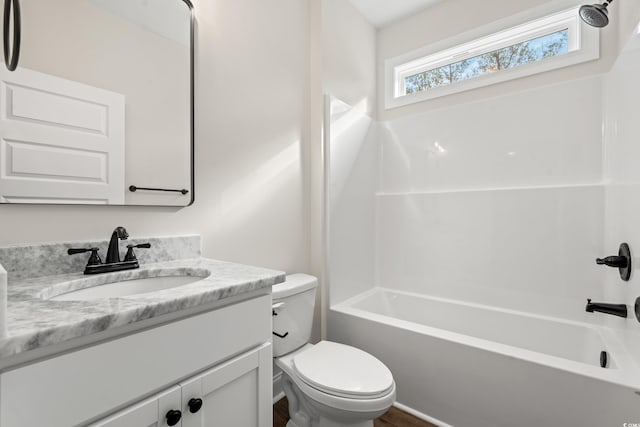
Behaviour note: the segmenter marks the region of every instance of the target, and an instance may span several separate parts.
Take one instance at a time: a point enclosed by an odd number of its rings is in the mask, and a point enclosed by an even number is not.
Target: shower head
[[[580,16],[584,22],[594,27],[601,28],[607,26],[609,22],[608,12],[607,7],[613,0],[608,0],[602,4],[584,5],[580,7],[579,12]]]

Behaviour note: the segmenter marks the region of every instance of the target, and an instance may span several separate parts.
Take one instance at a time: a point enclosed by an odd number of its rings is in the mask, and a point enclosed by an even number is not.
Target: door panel
[[[124,204],[125,184],[125,100],[123,95],[22,68],[13,73],[0,68],[0,202],[17,203],[39,203],[43,201],[63,203]]]
[[[183,384],[183,412],[185,416],[183,422],[183,427],[214,427],[223,426],[246,427],[272,427],[272,421],[272,374],[272,353],[270,344],[266,344],[258,348],[222,364]],[[188,403],[191,398],[201,398],[203,402],[202,409],[196,414],[189,413]]]
[[[165,421],[166,413],[172,409],[179,409],[181,402],[181,388],[177,386],[140,403],[132,406],[96,423],[90,425],[89,427],[163,427],[167,426]],[[182,427],[181,421],[173,427]]]
[[[258,412],[258,397],[256,392],[258,385],[258,368],[256,365],[252,370],[216,389],[214,389],[204,395],[203,413],[202,416],[203,422],[201,427],[227,426],[242,427],[255,427],[259,425]]]

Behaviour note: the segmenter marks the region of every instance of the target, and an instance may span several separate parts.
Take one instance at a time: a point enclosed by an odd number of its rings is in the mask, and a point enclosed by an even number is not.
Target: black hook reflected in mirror
[[[3,40],[4,54],[5,65],[9,71],[13,71],[17,68],[20,54],[21,36],[21,16],[19,0],[4,0]],[[10,50],[10,23],[12,14],[13,16],[13,45]]]

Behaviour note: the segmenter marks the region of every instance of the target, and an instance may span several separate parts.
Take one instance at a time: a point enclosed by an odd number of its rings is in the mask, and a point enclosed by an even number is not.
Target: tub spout
[[[599,312],[617,316],[625,318],[627,317],[627,306],[624,304],[618,304],[596,303],[592,303],[589,298],[586,307],[586,311],[591,313],[595,312]]]

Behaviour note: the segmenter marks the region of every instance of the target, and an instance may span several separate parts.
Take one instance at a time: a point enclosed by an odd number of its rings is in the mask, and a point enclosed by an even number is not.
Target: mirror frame
[[[190,43],[189,52],[190,56],[189,65],[190,93],[189,100],[190,118],[189,123],[190,139],[189,143],[190,149],[190,183],[191,187],[189,191],[190,198],[187,204],[183,205],[164,205],[156,204],[152,205],[136,204],[83,204],[61,203],[0,203],[0,207],[7,206],[80,206],[102,207],[104,206],[111,207],[145,207],[174,208],[181,209],[193,205],[195,201],[195,57],[195,14],[193,4],[191,0],[175,0],[181,1],[189,8],[189,37]],[[128,191],[128,185],[125,191]]]
[[[190,28],[189,30],[190,46],[189,76],[190,80],[190,98],[189,102],[190,114],[190,181],[191,187],[190,192],[191,196],[189,202],[184,206],[179,206],[179,208],[186,207],[193,205],[195,201],[195,13],[193,4],[191,0],[181,0],[185,3],[189,10]],[[133,206],[160,206],[158,205],[130,205]],[[131,206],[129,205],[120,205],[123,206]]]

